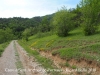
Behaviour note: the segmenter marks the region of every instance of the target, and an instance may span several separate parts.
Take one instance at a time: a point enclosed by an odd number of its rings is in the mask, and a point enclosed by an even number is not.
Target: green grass
[[[71,66],[72,69],[76,69],[77,67],[74,65]]]

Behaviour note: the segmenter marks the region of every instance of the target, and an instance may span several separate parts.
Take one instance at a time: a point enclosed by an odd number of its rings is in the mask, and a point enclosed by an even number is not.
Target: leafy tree
[[[28,28],[24,30],[22,34],[24,40],[25,39],[27,41],[28,41],[28,37],[32,34],[30,34],[30,29]]]
[[[50,21],[48,16],[44,16],[42,19],[42,21],[40,25],[39,26],[39,31],[42,32],[46,32],[50,31],[50,22],[49,24]]]
[[[69,31],[72,30],[74,21],[73,20],[73,16],[74,18],[75,14],[69,12],[66,8],[67,7],[63,7],[63,8],[59,10],[59,11],[55,13],[55,15],[53,19],[54,19],[53,23],[56,27],[57,28],[57,32],[58,36],[65,36],[63,37],[67,36]]]
[[[82,24],[84,28],[85,35],[90,35],[95,33],[96,32],[99,21],[100,17],[99,19],[99,15],[100,11],[99,13],[100,7],[100,0],[82,0],[80,4],[81,5],[81,9],[83,16],[82,15],[83,24]]]
[[[14,36],[11,29],[7,28],[4,30],[5,29],[0,29],[0,43],[6,42],[12,40]]]

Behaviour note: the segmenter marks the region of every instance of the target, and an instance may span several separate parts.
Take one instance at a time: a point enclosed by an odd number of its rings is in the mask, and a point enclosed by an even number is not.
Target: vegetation
[[[9,41],[13,39],[17,39],[21,40],[19,42],[26,50],[30,55],[34,55],[34,56],[41,64],[47,68],[54,68],[50,65],[52,65],[52,61],[44,57],[40,56],[41,51],[45,52],[49,52],[54,56],[58,56],[62,59],[67,61],[67,62],[72,59],[79,61],[83,59],[87,61],[94,61],[97,63],[95,64],[100,64],[100,34],[99,36],[100,32],[100,10],[100,0],[80,0],[82,1],[78,4],[76,8],[65,9],[67,8],[65,7],[63,7],[53,14],[40,17],[26,18],[17,17],[9,18],[0,18],[0,43],[2,46],[2,43]],[[74,69],[77,67],[74,65],[73,65],[70,67]],[[65,63],[66,66],[70,66],[69,63]],[[1,47],[0,52],[2,52],[2,48]],[[35,49],[36,50],[31,50],[31,49]],[[48,64],[45,63],[49,62],[48,63]]]
[[[99,23],[99,13],[100,7],[99,9],[100,5],[100,1],[98,0],[82,0],[81,4],[82,8],[81,11],[82,9],[82,14],[83,14],[82,18],[84,22],[83,23],[85,35],[89,35],[93,34],[97,31],[97,27]]]
[[[47,58],[40,55],[38,51],[30,49],[28,45],[27,45],[25,41],[21,42],[23,41],[19,41],[19,44],[24,47],[24,48],[29,54],[30,55],[35,57],[38,62],[40,62],[43,67],[48,70],[51,69],[52,70],[57,68],[52,64],[53,62],[49,59],[47,59]],[[52,71],[47,71],[48,73],[52,75],[57,75],[55,74],[60,75],[61,75],[60,72]],[[23,42],[24,42],[24,43],[23,44]],[[47,65],[47,63],[48,63],[48,64]]]
[[[7,41],[6,43],[0,44],[0,57],[1,57],[4,50],[7,46],[9,43]]]
[[[32,36],[30,37],[28,42],[25,43],[27,43],[27,47],[28,46],[31,48],[38,49],[37,51],[42,49],[42,51],[48,51],[52,52],[53,55],[58,55],[62,58],[66,60],[72,59],[73,58],[78,60],[84,58],[86,58],[88,60],[96,60],[94,61],[98,60],[97,56],[99,56],[99,47],[100,43],[98,42],[100,42],[99,38],[100,38],[99,34],[97,34],[90,36],[84,36],[84,34],[82,34],[82,29],[80,28],[78,28],[72,31],[70,31],[70,35],[71,34],[73,35],[66,37],[59,37],[56,35],[48,36],[39,38],[38,39],[36,35],[34,36]],[[96,53],[96,55],[92,56],[90,56],[94,53]]]
[[[65,8],[67,7],[63,7],[62,9],[57,12],[56,13],[54,17],[54,22],[53,22],[55,26],[56,24],[57,30],[58,37],[59,36],[68,36],[68,32],[73,29],[74,25],[74,20],[73,19],[75,15],[75,14],[72,13]]]

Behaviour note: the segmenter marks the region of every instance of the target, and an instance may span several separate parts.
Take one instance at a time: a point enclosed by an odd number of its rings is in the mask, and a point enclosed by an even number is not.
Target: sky
[[[78,3],[79,5],[80,0],[0,0],[0,18],[5,18],[14,17],[18,17],[31,18],[37,16],[42,16],[54,13],[58,10],[62,8],[61,7],[65,6],[69,9],[70,8],[75,8]]]

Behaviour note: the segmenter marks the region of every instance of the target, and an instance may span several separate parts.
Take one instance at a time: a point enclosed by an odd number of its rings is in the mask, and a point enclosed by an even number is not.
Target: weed
[[[72,69],[76,69],[77,67],[74,65],[71,66]]]
[[[45,48],[41,48],[38,50],[43,51],[45,50]]]
[[[52,54],[54,56],[60,53],[57,51],[53,51]]]
[[[70,67],[71,65],[67,62],[66,61],[65,66]]]

